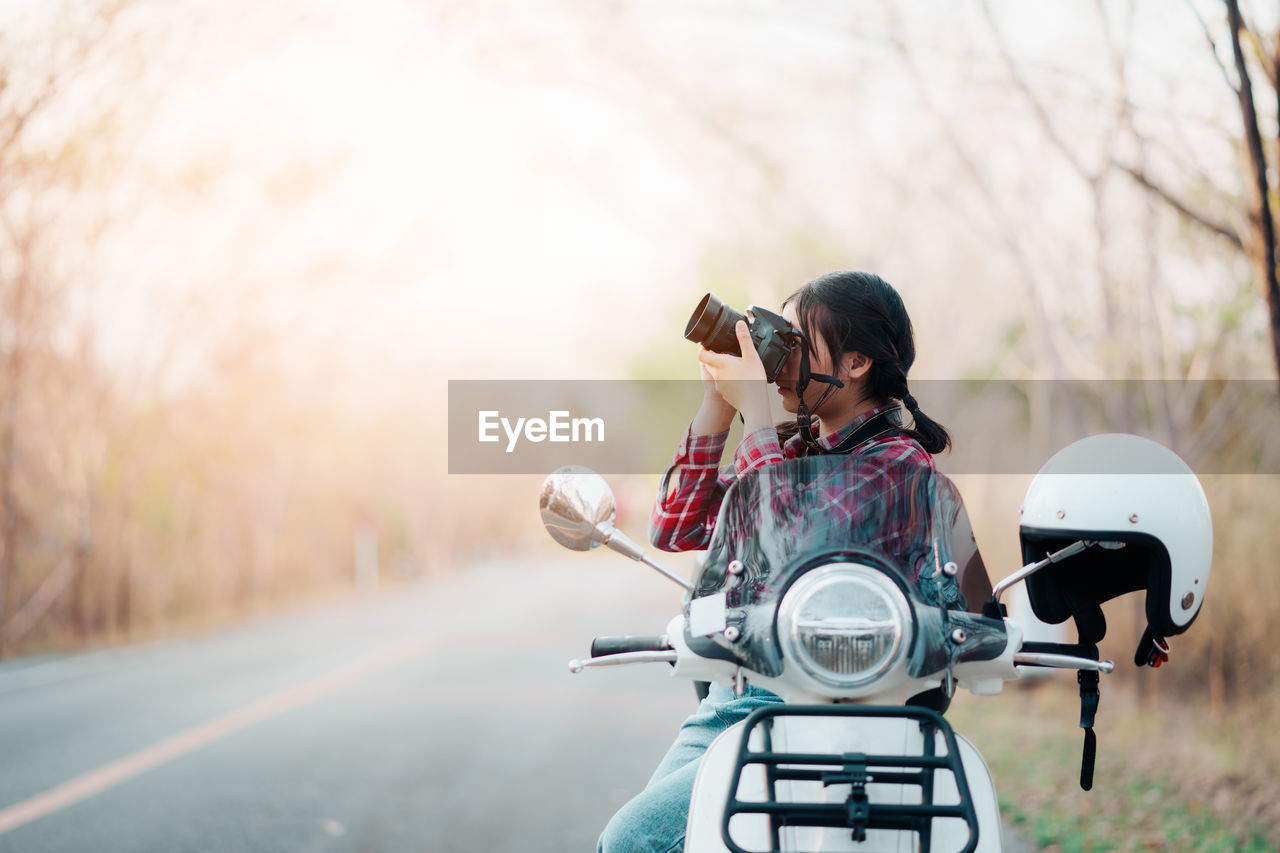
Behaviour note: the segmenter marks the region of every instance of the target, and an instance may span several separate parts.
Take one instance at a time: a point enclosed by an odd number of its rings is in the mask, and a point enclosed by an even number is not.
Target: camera
[[[753,305],[748,307],[749,317],[727,305],[712,293],[707,293],[700,301],[685,327],[684,337],[716,352],[742,356],[735,330],[736,321],[746,320],[756,349],[764,366],[767,382],[775,382],[792,350],[801,341],[801,333],[779,314]]]

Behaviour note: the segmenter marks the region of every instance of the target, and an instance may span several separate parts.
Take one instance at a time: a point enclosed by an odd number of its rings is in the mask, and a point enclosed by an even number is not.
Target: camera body
[[[754,305],[748,307],[748,315],[740,312],[727,305],[712,293],[707,293],[698,304],[686,325],[683,337],[716,352],[742,356],[735,330],[736,321],[743,320],[747,322],[753,342],[763,364],[768,382],[775,382],[792,350],[800,343],[801,333],[779,314]]]

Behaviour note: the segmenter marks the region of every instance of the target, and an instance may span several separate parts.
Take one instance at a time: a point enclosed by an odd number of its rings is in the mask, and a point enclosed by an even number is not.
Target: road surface
[[[660,665],[568,674],[566,660],[584,654],[595,634],[660,633],[681,599],[678,587],[619,557],[603,554],[570,554],[551,564],[496,563],[456,577],[426,581],[195,637],[77,655],[22,659],[0,664],[0,851],[335,851],[411,851],[485,853],[591,850],[608,815],[640,788],[694,702],[692,689]]]

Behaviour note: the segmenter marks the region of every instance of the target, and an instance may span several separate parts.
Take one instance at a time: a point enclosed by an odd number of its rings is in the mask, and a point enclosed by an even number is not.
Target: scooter
[[[1084,438],[1056,454],[1036,476],[1021,512],[1025,566],[991,588],[959,491],[941,472],[843,456],[810,456],[765,466],[735,483],[724,499],[706,555],[691,581],[663,566],[615,527],[615,501],[605,480],[579,465],[558,469],[543,483],[541,516],[552,537],[571,550],[589,550],[602,544],[651,567],[686,589],[682,608],[659,637],[597,637],[589,659],[570,661],[570,671],[640,663],[666,663],[675,677],[729,685],[740,695],[748,682],[782,698],[724,731],[705,751],[694,785],[685,843],[687,853],[790,851],[972,852],[1002,850],[998,804],[990,771],[978,750],[942,716],[958,688],[993,696],[1030,666],[1078,670],[1085,744],[1081,784],[1091,788],[1098,676],[1115,668],[1096,651],[1105,626],[1099,603],[1146,587],[1148,623],[1134,663],[1156,666],[1168,659],[1168,636],[1186,629],[1198,611],[1208,579],[1211,520],[1199,481],[1179,458],[1155,442],[1125,434]],[[1054,624],[1074,617],[1081,639],[1075,644],[1029,642],[1003,609],[1002,594],[1024,581],[1037,617]]]

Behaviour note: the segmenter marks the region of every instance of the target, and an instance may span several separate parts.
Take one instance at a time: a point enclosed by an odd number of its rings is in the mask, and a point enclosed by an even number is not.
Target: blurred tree
[[[1195,161],[1199,152],[1169,135],[1162,138],[1141,129],[1155,111],[1139,102],[1129,76],[1137,4],[1094,4],[1110,64],[1111,86],[1098,104],[1111,114],[1092,158],[1086,152],[1087,144],[1055,117],[1055,109],[1044,99],[1044,88],[1031,82],[1027,67],[1016,60],[989,0],[980,0],[984,17],[1016,92],[1029,109],[1050,146],[1088,188],[1094,211],[1094,259],[1103,305],[1103,330],[1108,340],[1134,326],[1122,303],[1115,271],[1109,267],[1107,254],[1120,229],[1115,222],[1117,210],[1108,204],[1108,190],[1114,175],[1126,175],[1154,202],[1249,261],[1255,271],[1269,319],[1272,362],[1280,376],[1280,287],[1277,283],[1276,213],[1272,198],[1278,179],[1276,170],[1269,167],[1266,150],[1260,128],[1261,115],[1274,123],[1280,53],[1280,33],[1267,34],[1244,19],[1238,0],[1222,0],[1234,74],[1219,55],[1218,40],[1193,1],[1186,4],[1205,33],[1212,54],[1238,106],[1240,132],[1222,128],[1224,136],[1240,139],[1240,170],[1231,183],[1215,180],[1198,167],[1180,168],[1175,183],[1157,173],[1154,151],[1185,166]],[[1147,266],[1145,299],[1148,304],[1147,336],[1138,337],[1137,358],[1147,357],[1147,375],[1186,374],[1177,365],[1203,368],[1204,363],[1230,363],[1220,325],[1211,330],[1206,349],[1189,351],[1171,336],[1167,315],[1162,319],[1159,306],[1172,301],[1166,278],[1159,271],[1155,225],[1148,211],[1144,237]],[[1266,81],[1263,87],[1254,87],[1259,74]],[[1050,345],[1051,360],[1057,360],[1056,346]]]
[[[1009,338],[994,373],[1069,379],[1108,377],[1193,380],[1137,383],[1119,391],[1099,386],[1098,400],[1112,429],[1145,429],[1174,446],[1195,449],[1188,455],[1198,463],[1265,419],[1232,419],[1228,416],[1258,402],[1243,382],[1204,388],[1201,379],[1237,379],[1259,369],[1280,371],[1275,286],[1255,260],[1267,253],[1268,217],[1251,216],[1246,199],[1257,168],[1214,169],[1206,151],[1216,155],[1219,138],[1237,139],[1226,104],[1214,104],[1192,69],[1154,69],[1140,3],[1095,4],[1092,19],[1073,19],[1073,36],[1089,47],[1061,56],[1040,53],[1054,41],[1018,30],[1013,7],[979,0],[976,19],[960,16],[975,29],[949,57],[895,14],[888,23],[889,39],[925,114],[932,118],[966,188],[939,196],[978,231],[1001,246],[1025,295],[1025,321]],[[965,86],[986,91],[992,113],[975,122],[973,98],[954,99],[955,84],[934,72],[950,58],[957,63]],[[1051,407],[1030,395],[1030,434],[1048,436],[1053,419],[1078,417],[1081,406]],[[1188,81],[1219,110],[1211,118],[1166,102],[1167,92]],[[1263,332],[1247,266],[1254,259],[1271,319]],[[1021,164],[1006,162],[991,152],[1001,146],[1030,153]],[[1063,216],[1083,217],[1084,229],[1062,226]],[[1271,355],[1257,348],[1269,335]],[[1008,192],[1020,182],[1029,193]]]
[[[51,462],[66,461],[83,448],[51,438],[52,431],[84,429],[93,423],[92,413],[73,424],[67,417],[74,404],[53,412],[47,406],[51,395],[94,387],[92,377],[75,375],[89,369],[88,327],[75,321],[89,294],[73,292],[72,282],[86,283],[75,271],[84,263],[83,242],[72,244],[69,234],[91,240],[101,224],[76,201],[109,170],[108,140],[115,100],[102,90],[123,69],[115,27],[130,0],[109,0],[88,5],[69,3],[39,10],[40,24],[32,34],[12,19],[0,33],[0,279],[0,485],[0,657],[4,654],[72,580],[83,562],[89,508],[83,488],[58,496],[54,525],[44,524],[51,491],[47,488],[59,473],[70,476],[58,486],[77,481],[78,472],[49,470]],[[17,608],[22,557],[38,551],[54,552],[53,569],[24,608]]]
[[[1206,121],[1149,101],[1153,89],[1134,81],[1153,70],[1140,59],[1139,3],[1095,4],[1094,20],[1108,66],[1100,78],[1070,77],[1078,100],[1062,97],[1057,83],[1072,72],[1016,54],[1007,19],[990,0],[979,0],[983,21],[1013,98],[1032,120],[1044,153],[1031,159],[1039,173],[1037,204],[1053,205],[1077,193],[1089,207],[1091,245],[1068,253],[1067,268],[1039,243],[1027,217],[1016,214],[1016,200],[992,189],[996,166],[965,133],[965,123],[938,97],[926,63],[904,27],[894,34],[899,56],[1012,257],[1033,308],[1028,326],[1035,345],[1028,353],[1054,377],[1133,376],[1197,381],[1136,383],[1145,400],[1107,392],[1032,413],[1032,431],[1091,406],[1110,408],[1105,421],[1114,428],[1181,436],[1193,466],[1220,464],[1241,446],[1268,457],[1274,449],[1274,423],[1275,393],[1259,396],[1244,382],[1201,383],[1202,378],[1236,379],[1252,365],[1269,364],[1280,374],[1280,294],[1277,283],[1275,139],[1265,139],[1260,128],[1274,126],[1279,109],[1280,33],[1266,33],[1243,14],[1238,0],[1222,0],[1226,38],[1219,39],[1194,3],[1188,4],[1235,99]],[[1181,651],[1190,675],[1162,680],[1179,687],[1209,672],[1209,694],[1217,704],[1240,697],[1251,680],[1267,684],[1276,671],[1273,657],[1249,652],[1274,645],[1260,590],[1272,586],[1271,572],[1254,570],[1272,540],[1254,528],[1247,512],[1222,512],[1234,506],[1267,506],[1274,481],[1232,480],[1210,484],[1216,518],[1215,561],[1238,585],[1220,579],[1200,628],[1186,639]],[[1230,140],[1235,169],[1215,169],[1205,164],[1206,136],[1188,141],[1183,132],[1192,124],[1208,125],[1208,137]],[[1187,289],[1177,288],[1177,269],[1203,265],[1212,273],[1193,276],[1198,308],[1187,307]],[[1265,332],[1250,336],[1242,315],[1266,315]],[[1146,618],[1138,601],[1121,619],[1142,625]],[[1043,308],[1064,292],[1072,295],[1052,318]],[[1218,56],[1221,40],[1230,40],[1230,60]],[[1059,168],[1072,180],[1059,185],[1053,178]],[[1269,337],[1271,351],[1262,360],[1260,344]],[[1183,227],[1171,234],[1165,223],[1173,218]],[[1274,470],[1274,462],[1255,462],[1264,471]]]
[[[157,163],[149,134],[175,131],[167,109],[220,80],[218,69],[273,47],[305,17],[296,3],[246,18],[210,3],[150,4],[143,0],[96,0],[14,10],[0,29],[0,480],[0,653],[94,635],[128,633],[136,627],[294,594],[340,576],[331,555],[346,552],[350,537],[342,528],[344,494],[365,487],[361,474],[328,481],[330,449],[352,435],[320,393],[307,399],[280,367],[281,328],[300,314],[289,300],[314,295],[339,273],[326,252],[311,252],[302,271],[275,268],[273,250],[316,190],[341,171],[337,155],[294,150],[306,139],[281,139],[264,166],[265,145],[230,150],[224,137],[206,139]],[[122,268],[101,261],[112,251],[128,255]],[[112,291],[98,293],[99,284],[113,268]],[[133,335],[122,347],[119,327]],[[244,135],[233,121],[225,133]]]

